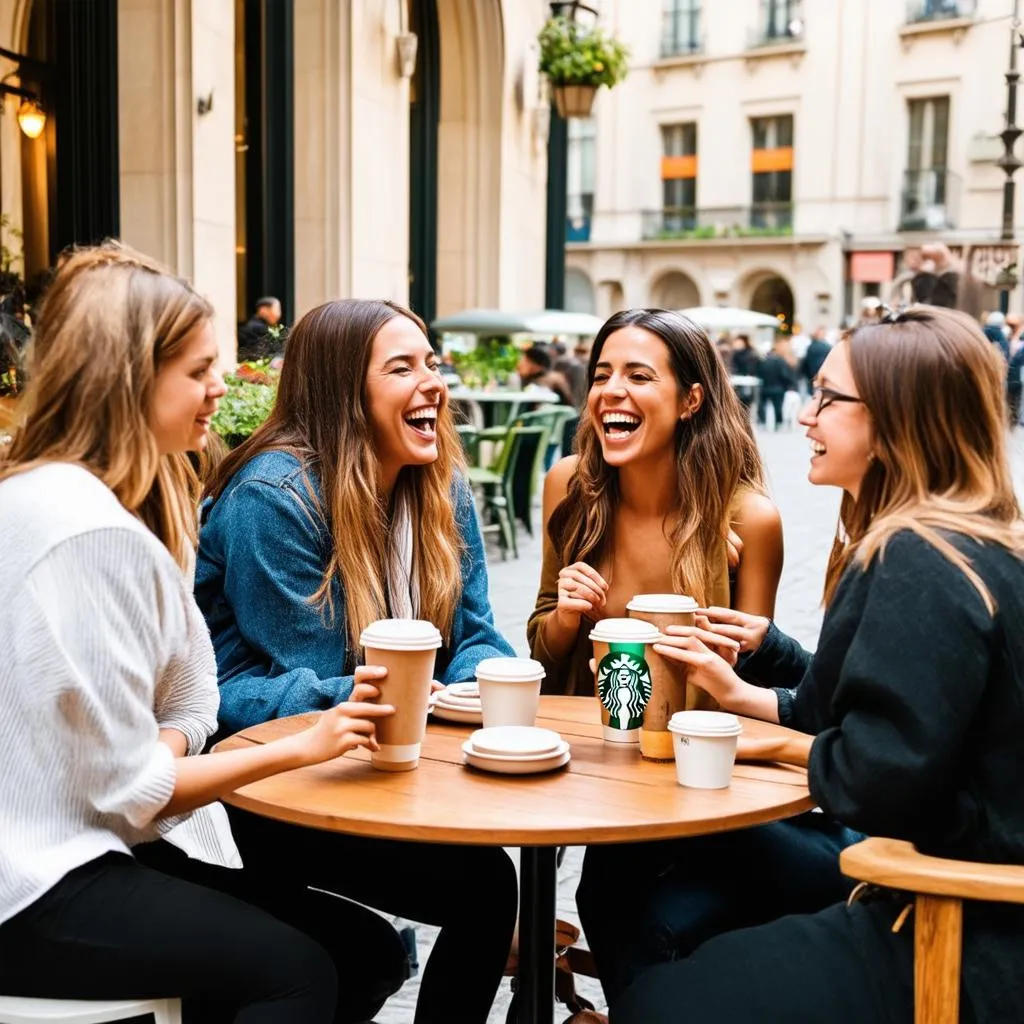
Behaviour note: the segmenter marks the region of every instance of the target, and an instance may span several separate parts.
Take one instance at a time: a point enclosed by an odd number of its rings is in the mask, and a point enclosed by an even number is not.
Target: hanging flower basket
[[[563,118],[590,116],[596,92],[602,86],[613,87],[625,77],[628,67],[629,52],[627,47],[598,28],[581,26],[562,16],[549,19],[539,35],[540,58],[539,67],[551,84],[557,110]]]
[[[574,118],[588,118],[591,114],[598,87],[593,85],[556,85],[553,90],[556,107],[560,116],[565,119]]]

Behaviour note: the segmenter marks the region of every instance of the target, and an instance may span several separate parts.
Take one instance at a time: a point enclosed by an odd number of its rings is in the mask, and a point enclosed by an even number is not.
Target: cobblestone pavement
[[[839,495],[834,489],[813,487],[807,482],[808,446],[801,430],[759,433],[758,440],[767,467],[772,495],[781,511],[784,527],[786,560],[778,595],[776,618],[781,628],[810,648],[815,648],[822,618],[821,597],[824,572],[838,513]],[[533,538],[520,531],[520,558],[503,562],[496,553],[490,567],[490,591],[498,627],[521,655],[527,655],[525,626],[534,604],[540,571],[539,511],[535,511]],[[558,915],[579,924],[575,911],[574,896],[582,860],[582,848],[569,849],[559,874]],[[377,1017],[379,1024],[412,1024],[418,985],[414,978],[392,999]],[[1011,443],[1011,455],[1018,496],[1024,501],[1024,428],[1016,430]],[[502,985],[488,1024],[504,1022],[510,994],[507,980]],[[579,979],[578,990],[601,1009],[605,1009],[599,985],[590,979]],[[421,925],[417,929],[420,965],[425,964],[435,930]]]

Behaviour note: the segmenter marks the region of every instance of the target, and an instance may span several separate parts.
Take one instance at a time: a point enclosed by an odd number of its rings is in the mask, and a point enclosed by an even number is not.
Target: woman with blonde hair
[[[825,586],[826,612],[817,653],[810,655],[767,620],[716,607],[707,610],[703,629],[741,643],[750,656],[740,676],[691,629],[658,649],[689,665],[689,678],[712,694],[725,709],[789,726],[806,735],[780,741],[740,740],[740,758],[805,764],[813,797],[824,812],[863,832],[909,841],[927,855],[977,862],[1024,863],[1024,807],[1019,796],[1024,769],[1024,632],[1024,527],[1009,468],[1000,360],[973,321],[957,311],[921,306],[854,330],[827,357],[801,419],[812,445],[810,481],[845,491]],[[769,1024],[810,1024],[880,1020],[910,1023],[913,1019],[913,899],[898,891],[874,890],[862,899],[714,938],[686,959],[654,968],[635,982],[613,1009],[616,1024],[675,1022],[683,999],[688,1021],[755,1020]],[[975,903],[964,912],[961,1020],[982,1024],[1014,1024],[1024,1001],[1024,911],[1017,906]]]
[[[195,537],[197,482],[185,453],[204,449],[212,416],[223,393],[210,305],[186,283],[132,250],[110,244],[70,253],[50,287],[35,331],[30,382],[19,427],[0,464],[0,527],[9,544],[0,578],[0,633],[6,642],[0,677],[5,709],[0,721],[0,990],[4,995],[78,999],[182,997],[186,1020],[324,1023],[367,1019],[404,978],[399,939],[375,914],[353,904],[330,901],[331,925],[322,929],[333,956],[310,938],[328,902],[298,888],[269,914],[248,904],[265,902],[239,862],[218,796],[279,771],[328,760],[356,747],[373,746],[373,721],[393,709],[361,702],[380,693],[366,685],[297,736],[253,750],[200,754],[216,725],[217,691],[213,648],[185,575]],[[363,945],[355,953],[337,943],[337,929],[359,929]]]
[[[441,684],[474,678],[479,660],[513,653],[493,625],[483,547],[443,381],[423,323],[410,311],[390,302],[347,300],[324,304],[303,316],[291,333],[274,410],[266,423],[223,461],[209,486],[200,539],[195,592],[212,634],[218,661],[222,728],[232,731],[280,716],[318,710],[346,698],[354,686],[384,678],[384,667],[360,664],[358,639],[369,622],[386,617],[415,617],[433,621],[445,639],[435,667]],[[236,837],[247,865],[264,873],[270,890],[284,877],[344,895],[402,917],[442,926],[422,979],[415,1021],[485,1021],[502,977],[516,917],[516,878],[512,863],[501,848],[445,847],[368,839],[307,830],[232,811]],[[444,876],[458,882],[449,886],[431,884]]]

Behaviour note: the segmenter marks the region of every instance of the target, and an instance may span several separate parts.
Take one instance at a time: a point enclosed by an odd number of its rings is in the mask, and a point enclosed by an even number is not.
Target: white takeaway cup
[[[525,658],[497,657],[483,660],[477,665],[476,676],[479,689],[483,728],[491,728],[501,726],[534,726],[538,714],[541,685],[546,673],[540,662]]]
[[[727,788],[730,784],[736,757],[738,737],[743,729],[736,715],[718,711],[690,710],[675,713],[669,721],[668,730],[673,738],[677,780],[680,785],[692,788],[711,789]]]
[[[593,643],[596,676],[595,687],[600,705],[604,740],[608,742],[639,744],[644,711],[652,691],[652,677],[648,661],[650,646],[662,638],[657,626],[638,618],[609,618],[596,622],[588,637]]]

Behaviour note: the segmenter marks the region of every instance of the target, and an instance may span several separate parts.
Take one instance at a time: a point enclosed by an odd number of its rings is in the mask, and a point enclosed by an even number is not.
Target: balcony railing
[[[908,0],[907,7],[907,24],[917,24],[925,22],[972,18],[976,14],[977,6],[977,0]]]
[[[905,171],[901,199],[900,230],[941,230],[956,227],[960,186],[960,179],[956,174],[943,168]]]
[[[752,237],[782,237],[793,235],[793,204],[789,202],[761,202],[748,207],[710,208],[678,207],[642,212],[642,239],[647,240],[711,240],[721,238]]]
[[[758,24],[749,37],[749,48],[754,48],[800,42],[804,36],[804,25],[801,0],[761,0],[761,8]]]
[[[661,42],[661,58],[667,58],[694,54],[701,52],[703,48],[700,32],[701,11],[697,7],[688,11],[669,9],[664,12]]]

